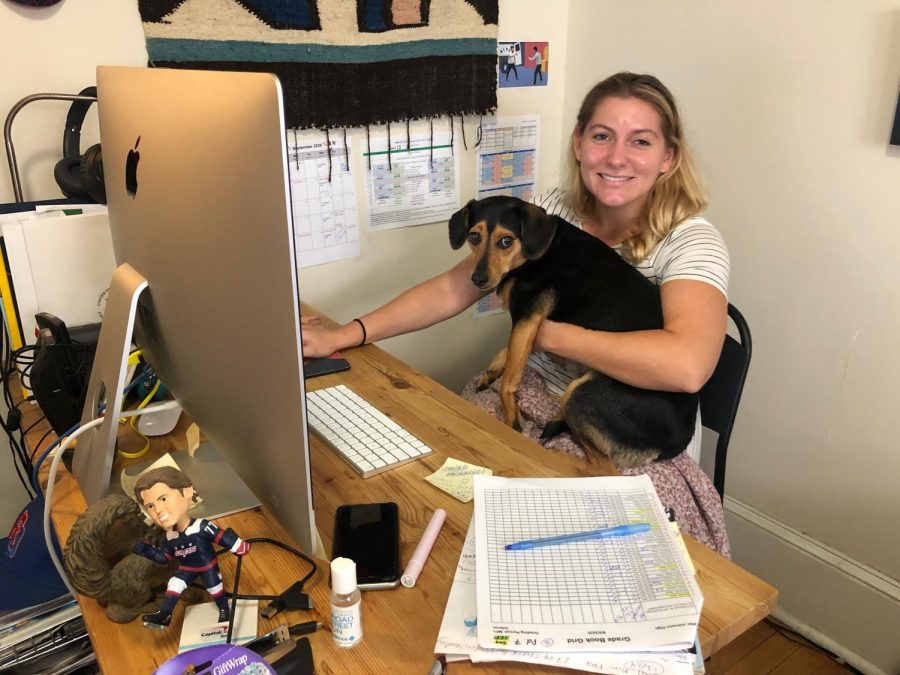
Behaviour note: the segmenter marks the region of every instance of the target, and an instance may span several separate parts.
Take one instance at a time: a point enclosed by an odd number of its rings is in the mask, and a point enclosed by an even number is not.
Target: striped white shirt
[[[727,248],[721,235],[715,227],[702,217],[693,217],[682,222],[657,244],[645,259],[634,265],[644,276],[657,285],[678,279],[698,280],[714,286],[726,296],[730,264]],[[584,372],[585,368],[574,362],[568,362],[545,353],[532,353],[527,364],[542,376],[550,393],[561,396],[572,380]],[[557,215],[581,228],[582,223],[567,200],[564,191],[558,188],[552,188],[538,196],[534,202],[552,215]],[[687,450],[694,459],[699,461],[700,451],[700,418],[698,413],[695,435]],[[623,245],[613,247],[621,256],[624,250]]]
[[[634,265],[643,275],[658,286],[675,279],[697,280],[713,285],[727,297],[727,289],[730,263],[727,248],[721,235],[715,227],[702,217],[693,217],[682,222],[657,244],[645,259]],[[581,228],[582,223],[566,200],[564,192],[557,187],[541,194],[533,201],[552,215],[557,215]],[[621,244],[613,247],[620,255],[625,251]]]

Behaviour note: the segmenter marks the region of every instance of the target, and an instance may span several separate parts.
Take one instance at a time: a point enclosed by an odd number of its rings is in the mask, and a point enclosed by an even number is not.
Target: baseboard
[[[795,631],[839,656],[850,665],[868,675],[886,675],[900,672],[900,646],[897,639],[897,628],[900,624],[900,581],[889,576],[822,543],[741,501],[726,496],[725,503],[727,525],[735,561],[775,586],[780,592],[779,603],[774,616]]]

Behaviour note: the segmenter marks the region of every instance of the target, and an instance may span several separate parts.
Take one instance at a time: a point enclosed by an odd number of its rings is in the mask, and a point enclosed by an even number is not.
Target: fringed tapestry
[[[161,67],[274,72],[282,82],[287,126],[295,128],[328,128],[351,127],[421,118],[489,113],[496,108],[496,47],[498,0],[138,0],[150,65]]]

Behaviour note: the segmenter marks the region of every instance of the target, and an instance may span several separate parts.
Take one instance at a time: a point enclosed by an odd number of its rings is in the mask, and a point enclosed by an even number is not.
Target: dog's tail
[[[548,439],[553,438],[565,432],[570,430],[568,422],[563,418],[551,420],[546,424],[540,436],[540,441],[542,442]]]
[[[126,555],[130,555],[130,548],[143,532],[148,530],[138,505],[130,498],[123,495],[111,495],[94,503],[77,519],[70,532],[63,555],[65,567],[71,582],[77,591],[89,597],[100,599],[105,598],[111,582],[111,569]]]

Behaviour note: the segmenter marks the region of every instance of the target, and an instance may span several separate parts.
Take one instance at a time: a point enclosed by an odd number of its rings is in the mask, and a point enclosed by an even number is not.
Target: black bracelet
[[[361,328],[362,332],[362,339],[357,347],[365,346],[367,338],[367,334],[366,327],[360,318],[355,318],[351,320],[358,323]]]

